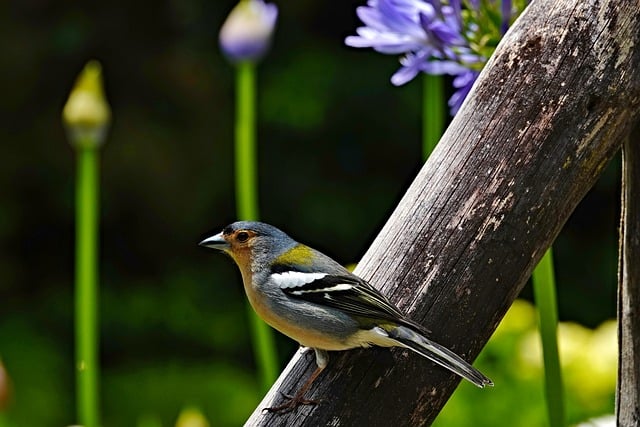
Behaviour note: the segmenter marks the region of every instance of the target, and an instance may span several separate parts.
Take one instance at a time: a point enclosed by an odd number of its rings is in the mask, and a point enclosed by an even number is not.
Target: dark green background
[[[234,220],[233,171],[234,70],[219,53],[216,34],[234,1],[84,2],[32,0],[0,4],[0,81],[3,89],[0,98],[0,353],[13,379],[15,392],[10,418],[17,426],[60,426],[74,423],[73,324],[74,154],[66,140],[59,116],[73,81],[87,60],[94,58],[103,63],[106,91],[115,118],[102,154],[101,236],[101,340],[103,414],[104,426],[132,426],[142,417],[159,417],[169,426],[184,405],[197,404],[215,425],[238,425],[258,398],[239,276],[231,261],[196,246],[200,238]],[[280,17],[271,52],[259,68],[259,173],[262,218],[347,264],[359,260],[420,167],[420,80],[396,89],[388,81],[398,65],[395,57],[345,47],[343,41],[359,25],[354,11],[359,2],[308,1],[280,3]],[[614,163],[568,222],[555,247],[561,318],[575,320],[590,326],[615,315],[616,241],[619,167]],[[282,364],[296,348],[292,341],[279,336]]]

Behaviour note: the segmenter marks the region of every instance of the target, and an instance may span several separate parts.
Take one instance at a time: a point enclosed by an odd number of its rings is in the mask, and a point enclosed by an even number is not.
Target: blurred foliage
[[[71,425],[74,421],[73,330],[73,156],[59,118],[72,81],[89,57],[100,60],[113,115],[109,140],[102,153],[101,310],[102,411],[105,426],[174,425],[184,407],[197,407],[214,426],[239,426],[258,401],[239,276],[231,261],[196,247],[202,237],[234,219],[232,139],[233,127],[233,72],[217,49],[217,31],[235,1],[170,0],[150,5],[139,2],[65,2],[11,0],[0,5],[0,24],[6,37],[0,38],[0,81],[3,85],[0,100],[0,246],[0,354],[14,385],[8,417],[14,427]],[[421,166],[420,122],[421,88],[419,83],[393,88],[388,80],[397,65],[394,58],[344,47],[342,39],[357,27],[355,8],[360,2],[329,3],[313,0],[283,4],[271,52],[259,70],[259,152],[262,217],[347,264],[360,258]],[[616,238],[619,168],[614,162],[576,211],[554,246],[561,318],[594,327],[615,314]],[[507,356],[492,373],[499,387],[473,396],[487,399],[500,393],[518,394],[522,403],[542,394],[539,376],[524,387],[511,377],[516,360]],[[539,407],[519,405],[522,416],[535,420],[544,416]],[[295,344],[278,336],[283,358],[293,353]],[[478,406],[473,414],[487,413],[486,406]]]
[[[462,382],[437,419],[433,426],[472,426],[477,427],[507,425],[515,427],[534,427],[548,425],[544,392],[542,352],[535,310],[531,303],[517,299],[474,364],[494,381],[495,387],[479,391],[474,385]],[[570,426],[600,415],[613,413],[617,370],[617,326],[615,321],[607,320],[593,330],[572,322],[561,322],[559,326],[559,348],[565,394],[565,406]]]
[[[176,427],[209,427],[210,425],[202,413],[197,408],[193,408],[189,407],[184,409],[180,414],[176,423]]]

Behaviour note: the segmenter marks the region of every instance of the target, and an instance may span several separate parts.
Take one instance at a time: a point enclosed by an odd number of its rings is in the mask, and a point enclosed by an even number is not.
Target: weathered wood
[[[623,147],[622,197],[619,277],[618,296],[619,364],[616,403],[617,425],[623,427],[640,425],[640,122]]]
[[[484,71],[460,112],[355,271],[378,287],[411,316],[432,331],[432,338],[471,360],[478,354],[579,201],[583,198],[626,137],[638,115],[640,103],[640,29],[638,1],[557,0],[535,0],[511,30]],[[246,424],[250,426],[390,426],[413,426],[431,423],[460,380],[432,363],[401,349],[366,349],[332,354],[329,365],[307,397],[323,401],[318,407],[306,406],[284,415],[262,413],[261,409],[281,402],[280,393],[293,393],[314,369],[313,357],[296,355]]]

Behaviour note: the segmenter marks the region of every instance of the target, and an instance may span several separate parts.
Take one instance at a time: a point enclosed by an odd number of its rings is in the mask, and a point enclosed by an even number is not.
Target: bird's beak
[[[207,238],[201,241],[198,245],[219,250],[226,250],[230,249],[230,245],[223,237],[223,232]]]

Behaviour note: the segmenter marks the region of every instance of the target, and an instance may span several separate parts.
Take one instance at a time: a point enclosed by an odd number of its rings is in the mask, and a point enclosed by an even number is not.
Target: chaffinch
[[[268,224],[250,221],[240,221],[225,227],[223,231],[202,241],[199,245],[220,250],[230,255],[240,269],[246,294],[253,309],[266,323],[304,346],[315,349],[317,369],[295,395],[282,405],[267,410],[274,412],[293,409],[299,405],[316,403],[304,398],[306,392],[328,363],[328,351],[345,350],[360,347],[378,346],[407,348],[457,374],[481,388],[493,384],[491,380],[450,350],[428,339],[424,328],[406,317],[398,308],[376,289],[332,259],[316,250],[297,242],[282,231]]]

